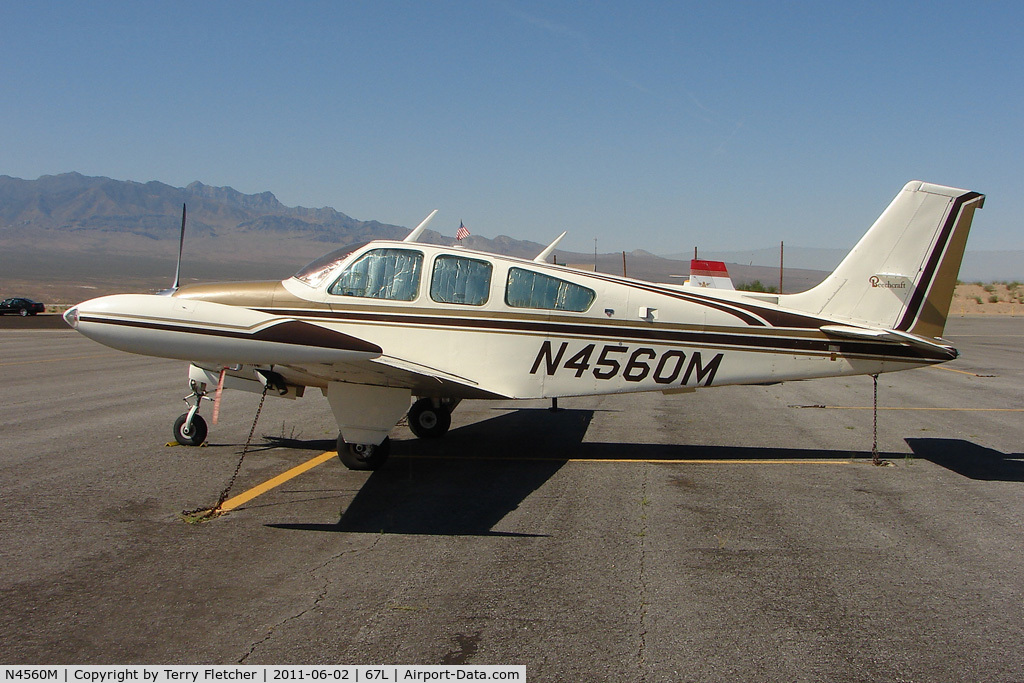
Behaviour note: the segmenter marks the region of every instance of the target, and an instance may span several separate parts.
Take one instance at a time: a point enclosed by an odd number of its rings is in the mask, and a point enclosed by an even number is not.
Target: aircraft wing
[[[384,375],[403,382],[407,382],[417,395],[439,395],[463,398],[509,398],[481,389],[478,382],[434,368],[392,356],[383,355],[369,362],[379,367]]]

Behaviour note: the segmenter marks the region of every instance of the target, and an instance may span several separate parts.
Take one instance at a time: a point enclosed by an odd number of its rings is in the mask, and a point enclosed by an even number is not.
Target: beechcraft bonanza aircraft
[[[889,372],[946,362],[959,355],[942,334],[973,215],[985,200],[982,194],[915,181],[907,184],[844,260],[820,285],[801,293],[768,296],[725,288],[663,285],[545,263],[558,239],[533,261],[417,242],[432,214],[403,241],[378,241],[329,253],[285,281],[183,286],[162,294],[109,295],[82,303],[66,312],[66,322],[86,336],[114,348],[135,353],[190,361],[191,408],[174,424],[175,438],[183,444],[200,445],[208,430],[197,409],[216,385],[296,399],[309,387],[319,388],[328,400],[340,431],[338,449],[341,460],[352,469],[376,469],[387,459],[390,431],[406,413],[410,428],[418,437],[440,437],[449,429],[452,410],[464,399],[530,399],[651,391],[673,394],[707,387]]]

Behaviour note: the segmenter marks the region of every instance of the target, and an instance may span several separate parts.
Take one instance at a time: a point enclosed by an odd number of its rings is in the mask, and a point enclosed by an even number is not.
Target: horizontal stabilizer
[[[937,350],[950,355],[951,359],[959,355],[957,350],[949,343],[942,339],[925,337],[897,330],[873,329],[841,325],[824,325],[819,330],[828,335],[856,339],[903,343],[933,352]]]

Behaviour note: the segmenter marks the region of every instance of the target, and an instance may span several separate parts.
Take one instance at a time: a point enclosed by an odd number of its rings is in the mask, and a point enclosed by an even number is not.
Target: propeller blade
[[[176,290],[179,288],[180,280],[180,268],[182,257],[186,220],[186,204],[183,203],[182,214],[181,228],[179,246],[179,251],[175,275],[174,281],[172,286],[172,290]]]

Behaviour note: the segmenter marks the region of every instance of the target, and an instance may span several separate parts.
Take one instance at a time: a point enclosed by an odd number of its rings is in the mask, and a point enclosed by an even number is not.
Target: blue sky
[[[194,180],[252,193],[270,190],[286,205],[330,206],[359,219],[413,226],[434,208],[441,210],[432,227],[453,235],[461,219],[476,234],[546,241],[567,229],[566,249],[605,252],[641,248],[657,253],[756,248],[779,244],[812,247],[851,247],[906,181],[918,179],[985,192],[988,204],[976,219],[969,249],[1024,249],[1024,3],[743,3],[553,2],[506,0],[438,2],[94,2],[3,3],[0,14],[0,174],[30,179],[66,171],[183,186]]]

